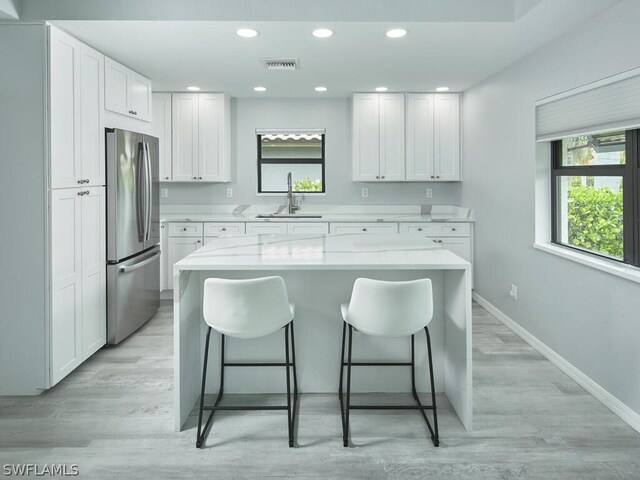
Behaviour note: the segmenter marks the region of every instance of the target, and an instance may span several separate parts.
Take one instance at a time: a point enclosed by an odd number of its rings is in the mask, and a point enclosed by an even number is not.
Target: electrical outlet
[[[226,198],[232,198],[233,196],[233,189],[231,188],[227,188],[226,191]]]
[[[426,188],[426,198],[428,199],[432,199],[433,197],[433,192],[432,188]]]
[[[361,192],[362,198],[368,198],[368,188],[362,188],[362,194]]]
[[[510,289],[509,295],[512,299],[517,301],[518,297],[518,288],[517,286],[512,284],[511,287],[511,291]]]
[[[168,198],[169,194],[168,188],[161,188],[161,198]]]

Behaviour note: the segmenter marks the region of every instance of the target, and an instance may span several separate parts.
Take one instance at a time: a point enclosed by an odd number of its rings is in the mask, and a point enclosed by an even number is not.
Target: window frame
[[[293,190],[293,194],[300,194],[321,195],[326,194],[326,175],[325,150],[326,132],[318,133],[321,137],[321,156],[319,159],[307,158],[285,158],[271,159],[262,157],[262,136],[269,134],[262,132],[256,132],[257,142],[257,194],[286,194],[286,191],[271,191],[262,189],[262,166],[266,164],[269,165],[305,164],[316,165],[321,165],[322,179],[322,190],[318,191],[299,191]]]
[[[640,129],[625,130],[625,165],[596,165],[562,166],[562,139],[552,141],[550,145],[551,151],[551,243],[563,247],[612,261],[640,267],[640,157],[639,152],[640,138]],[[613,176],[622,178],[623,192],[623,258],[619,259],[600,253],[561,242],[558,237],[560,219],[558,213],[559,191],[559,178],[566,176],[583,176],[596,177]]]

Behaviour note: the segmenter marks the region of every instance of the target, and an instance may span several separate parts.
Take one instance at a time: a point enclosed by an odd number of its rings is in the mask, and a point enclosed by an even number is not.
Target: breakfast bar
[[[206,330],[202,315],[203,280],[213,277],[235,279],[279,275],[285,280],[290,301],[295,305],[296,351],[298,366],[298,381],[301,393],[337,393],[338,386],[342,324],[339,304],[348,302],[355,279],[365,277],[383,280],[408,280],[430,277],[433,284],[434,312],[430,328],[432,340],[436,393],[444,393],[466,430],[472,430],[471,264],[421,235],[354,234],[314,235],[262,235],[223,236],[215,239],[174,265],[174,367],[175,429],[180,432],[199,398],[205,335]],[[234,369],[225,379],[225,393],[284,393],[285,375],[278,369],[263,369],[259,376],[245,369]],[[228,359],[238,361],[282,361],[282,338],[278,333],[261,339],[236,341],[230,338],[227,343]],[[352,387],[353,392],[410,392],[410,373],[379,367],[364,370]],[[409,339],[383,339],[355,336],[361,361],[406,361]],[[424,334],[416,334],[416,364],[417,388],[420,393],[430,392]],[[207,379],[208,393],[216,392],[220,370],[214,366],[218,355],[211,353]],[[219,350],[219,339],[212,338],[212,352]]]

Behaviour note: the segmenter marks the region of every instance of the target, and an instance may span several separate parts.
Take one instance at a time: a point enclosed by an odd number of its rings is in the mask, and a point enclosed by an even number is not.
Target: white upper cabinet
[[[434,162],[436,179],[442,181],[453,181],[460,180],[460,97],[456,94],[436,94],[434,97]]]
[[[223,94],[185,94],[172,94],[172,180],[177,181],[226,182],[230,181],[230,99]]]
[[[152,98],[152,102],[153,106],[152,110],[153,114],[152,119],[152,135],[159,139],[159,175],[160,181],[170,181],[172,178],[171,155],[171,145],[172,141],[171,128],[171,93],[153,93]]]
[[[405,179],[405,100],[403,94],[380,94],[379,99],[380,109],[380,181],[401,181]]]
[[[416,181],[455,181],[460,180],[460,99],[458,94],[407,94],[407,180]]]
[[[406,179],[410,181],[431,181],[435,179],[434,164],[434,134],[433,130],[434,122],[434,94],[407,94],[407,120],[406,171]]]
[[[102,117],[103,103],[104,56],[58,29],[50,26],[50,88],[51,188],[67,188],[82,185],[104,185],[105,181],[103,121]]]
[[[128,68],[107,57],[105,59],[105,101],[105,109],[145,121],[150,122],[152,114],[152,94],[151,81]]]
[[[384,181],[403,181],[405,176],[404,94],[353,94],[352,141],[353,180],[365,182]]]

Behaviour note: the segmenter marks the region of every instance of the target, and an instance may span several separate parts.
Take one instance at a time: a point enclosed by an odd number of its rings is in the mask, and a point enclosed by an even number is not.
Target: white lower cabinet
[[[202,246],[203,240],[201,236],[195,237],[184,237],[186,236],[174,237],[170,236],[168,239],[168,251],[167,274],[167,289],[173,289],[173,265]],[[196,224],[201,226],[203,224]]]
[[[246,225],[246,234],[286,234],[288,230],[287,223],[283,222],[279,223],[261,222],[257,222],[253,223],[249,222]]]
[[[425,237],[431,239],[446,249],[457,255],[465,260],[471,262],[471,249],[470,242],[469,238],[459,237]]]
[[[366,233],[398,233],[398,223],[369,222],[364,223],[330,223],[330,234],[343,234]]]
[[[203,230],[205,237],[210,236],[214,237],[218,235],[231,234],[245,234],[245,224],[242,222],[226,223],[228,222],[205,222]]]
[[[52,191],[51,207],[52,289],[50,385],[55,385],[87,358],[106,343],[106,298],[105,187],[91,187],[84,189],[64,189]]]

